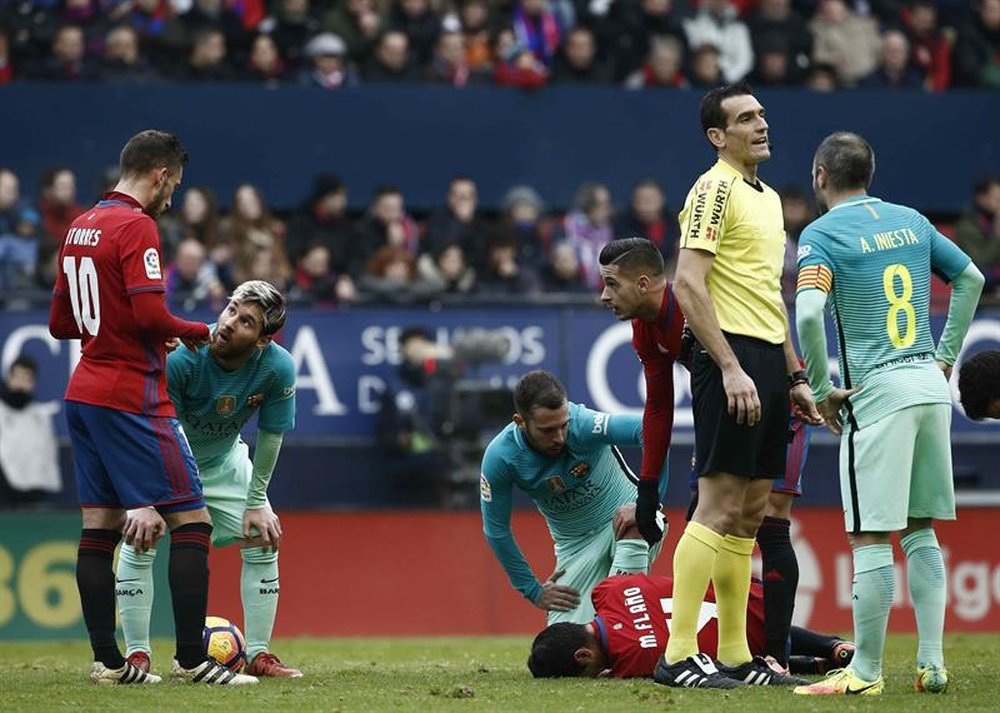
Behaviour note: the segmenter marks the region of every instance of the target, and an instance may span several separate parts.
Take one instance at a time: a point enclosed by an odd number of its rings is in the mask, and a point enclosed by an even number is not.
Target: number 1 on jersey
[[[898,349],[910,346],[916,341],[916,317],[914,307],[910,301],[913,293],[913,284],[911,274],[904,264],[892,264],[887,266],[883,274],[884,294],[889,303],[889,309],[886,316],[886,326],[889,338],[893,346]],[[905,316],[905,332],[900,334],[898,322],[898,315],[901,310]],[[901,281],[902,293],[897,295],[895,281],[896,276]]]
[[[68,289],[75,321],[81,334],[85,332],[93,336],[97,335],[100,325],[100,303],[97,272],[92,257],[84,257],[80,259],[79,269],[77,269],[76,258],[72,256],[64,256],[62,267],[68,282]]]

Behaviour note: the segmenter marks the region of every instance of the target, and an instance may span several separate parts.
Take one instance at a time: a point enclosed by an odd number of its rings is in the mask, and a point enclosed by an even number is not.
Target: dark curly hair
[[[958,382],[961,403],[967,417],[973,420],[981,420],[989,416],[989,408],[992,403],[1000,400],[1000,350],[990,350],[981,352],[965,360],[960,367]]]

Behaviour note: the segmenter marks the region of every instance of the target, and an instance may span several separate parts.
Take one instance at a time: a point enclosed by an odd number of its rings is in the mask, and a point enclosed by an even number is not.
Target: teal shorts
[[[205,501],[213,523],[212,544],[218,547],[227,546],[243,538],[243,519],[246,506],[247,496],[253,468],[248,446],[239,440],[232,450],[221,459],[214,460],[211,464],[199,467],[200,477],[203,485]]]
[[[950,434],[952,405],[935,403],[912,406],[896,412],[858,431],[847,425],[842,435],[840,453],[840,476],[846,528],[850,533],[899,531],[907,527],[908,518],[955,519],[955,502],[952,469]]]
[[[580,593],[580,603],[575,609],[565,612],[547,611],[547,624],[565,622],[583,624],[591,622],[595,616],[591,595],[595,586],[604,579],[620,570],[636,571],[640,566],[648,570],[659,553],[666,536],[649,550],[648,561],[643,563],[625,562],[620,558],[616,560],[616,543],[612,522],[605,527],[598,529],[584,536],[557,544],[555,548],[556,570],[566,570],[557,583],[572,587]],[[661,527],[665,526],[665,522],[660,514]]]

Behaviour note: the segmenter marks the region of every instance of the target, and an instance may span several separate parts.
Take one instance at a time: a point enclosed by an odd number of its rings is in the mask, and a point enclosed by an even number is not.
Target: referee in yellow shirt
[[[702,128],[719,160],[694,182],[680,216],[681,237],[674,291],[696,340],[691,370],[699,502],[675,550],[673,565],[675,583],[670,641],[653,678],[669,686],[729,688],[739,685],[792,685],[797,681],[751,655],[746,638],[746,611],[755,534],[763,518],[773,478],[784,475],[790,398],[802,409],[808,423],[822,423],[793,346],[781,291],[785,237],[780,196],[757,177],[757,165],[771,156],[764,109],[744,83],[710,90],[699,104]],[[697,633],[701,603],[710,580],[715,588],[719,626],[718,665],[698,650]]]

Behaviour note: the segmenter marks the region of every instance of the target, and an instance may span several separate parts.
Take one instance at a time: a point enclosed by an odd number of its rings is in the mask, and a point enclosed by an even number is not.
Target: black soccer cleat
[[[660,658],[654,670],[653,677],[656,683],[671,687],[729,689],[744,686],[744,682],[723,675],[709,656],[702,654],[698,654],[672,664],[667,664],[664,658]]]
[[[813,683],[806,679],[791,675],[768,663],[763,657],[755,656],[750,661],[735,667],[719,666],[720,673],[729,678],[737,680],[748,685],[765,686],[789,686],[808,685]]]

